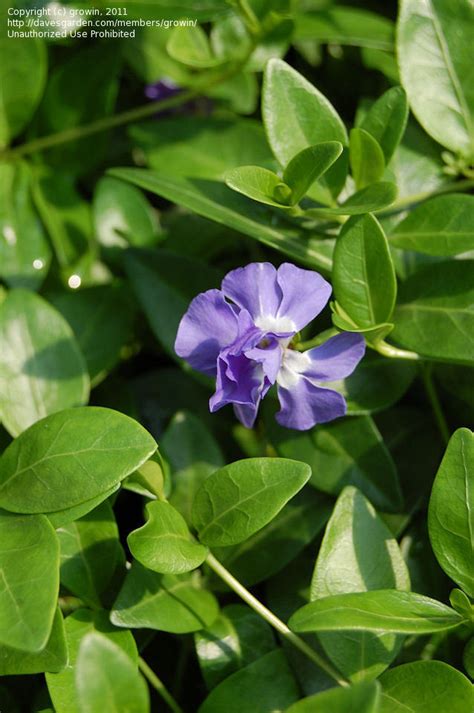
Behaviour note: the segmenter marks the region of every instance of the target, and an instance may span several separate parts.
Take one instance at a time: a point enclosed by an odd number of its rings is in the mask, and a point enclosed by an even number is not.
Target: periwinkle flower
[[[331,293],[331,285],[318,273],[284,263],[277,269],[269,263],[253,263],[228,273],[222,281],[221,289],[211,289],[194,298],[180,323],[175,344],[176,353],[198,371],[216,378],[216,390],[210,400],[210,411],[214,412],[228,404],[233,404],[236,415],[246,427],[253,427],[260,403],[271,387],[276,383],[280,407],[275,419],[284,427],[305,431],[318,423],[326,422],[346,414],[346,404],[342,394],[320,385],[350,376],[365,353],[365,343],[361,334],[342,333],[332,337],[320,346],[301,352],[292,348],[292,341],[296,334],[319,314],[327,303]]]

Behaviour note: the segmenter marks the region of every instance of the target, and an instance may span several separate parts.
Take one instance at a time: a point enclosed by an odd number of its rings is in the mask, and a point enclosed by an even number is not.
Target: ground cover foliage
[[[320,0],[127,0],[128,18],[197,19],[196,26],[141,27],[131,39],[0,38],[0,671],[1,713],[92,713],[117,712],[286,713],[472,713],[474,662],[474,271],[474,6],[471,0],[403,0],[385,3]],[[194,325],[193,339],[206,341],[204,369],[176,336],[193,299],[208,289],[235,320],[246,305],[229,306],[219,290],[226,273],[256,264],[269,275],[294,275],[282,294],[288,308],[251,344],[252,354],[270,348],[301,365],[309,353],[334,357],[328,342],[355,348],[351,362],[318,375],[333,405],[306,410],[299,396],[287,396],[304,369],[267,380],[251,416],[238,407],[209,412],[218,359],[227,359],[225,375],[240,388],[245,376],[232,370],[218,322]],[[307,302],[306,284],[329,285],[317,319],[292,319]],[[125,6],[114,1],[64,4],[65,9]],[[279,399],[288,416],[275,420]],[[264,329],[254,314],[251,329]]]

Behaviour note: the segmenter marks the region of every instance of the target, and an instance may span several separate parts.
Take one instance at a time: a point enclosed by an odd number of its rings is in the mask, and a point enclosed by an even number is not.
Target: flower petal
[[[315,424],[327,422],[344,415],[347,407],[344,397],[337,392],[316,386],[304,377],[301,377],[288,389],[278,385],[278,396],[281,408],[276,415],[276,419],[279,424],[285,427],[301,431],[311,429]]]
[[[282,292],[282,299],[278,311],[278,318],[287,317],[295,324],[295,331],[299,331],[311,321],[323,310],[329,299],[332,289],[330,285],[319,273],[309,270],[301,269],[290,263],[283,263],[277,270],[277,280]]]
[[[333,381],[344,378],[350,375],[365,354],[365,341],[362,335],[354,333],[344,332],[331,338],[321,345],[304,353],[309,359],[311,363],[304,369],[304,375],[313,381]]]
[[[252,428],[255,422],[258,412],[259,405],[261,399],[259,399],[256,405],[248,405],[234,404],[234,412],[239,421],[247,428]]]
[[[275,267],[269,263],[252,263],[244,267],[235,269],[227,274],[223,279],[222,288],[223,293],[240,307],[246,309],[250,314],[254,321],[260,317],[276,317],[282,296],[281,291],[277,283],[277,272]]]
[[[258,402],[264,379],[262,367],[241,354],[237,356],[224,352],[218,358],[216,390],[209,400],[210,411],[214,412],[230,403],[248,405],[254,405]]]
[[[262,365],[263,372],[271,384],[274,384],[281,367],[283,353],[277,338],[273,336],[265,337],[267,344],[266,346],[256,346],[245,351],[245,355],[249,358]]]
[[[213,289],[200,294],[193,299],[179,326],[175,343],[175,352],[195,369],[209,375],[215,375],[217,370],[217,359],[220,352],[236,339],[238,332],[238,318],[231,306],[226,302],[223,293],[219,290]]]

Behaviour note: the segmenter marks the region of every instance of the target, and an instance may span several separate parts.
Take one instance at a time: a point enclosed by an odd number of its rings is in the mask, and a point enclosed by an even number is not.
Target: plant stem
[[[150,684],[158,693],[168,706],[174,713],[183,713],[182,709],[177,702],[168,691],[164,685],[152,669],[151,669],[143,658],[139,657],[138,664],[141,671]]]
[[[448,444],[450,437],[450,430],[444,414],[432,376],[432,364],[421,364],[421,373],[427,396],[429,400],[440,432],[446,445]]]
[[[248,591],[216,558],[210,553],[205,561],[208,565],[230,588],[258,614],[282,635],[285,639],[291,643],[310,659],[314,663],[323,670],[341,686],[346,686],[349,684],[336,669],[316,652],[302,639],[288,628],[289,627]]]
[[[404,350],[393,346],[382,340],[377,342],[372,345],[375,350],[384,356],[391,358],[408,360],[415,361],[423,361],[423,357],[419,354],[415,352]]]

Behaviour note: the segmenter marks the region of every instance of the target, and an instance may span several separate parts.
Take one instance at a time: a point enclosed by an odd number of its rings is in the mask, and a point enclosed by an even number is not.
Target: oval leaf
[[[139,423],[119,412],[99,407],[83,407],[63,411],[48,417],[33,425],[8,446],[0,460],[0,506],[15,512],[50,512],[70,508],[109,490],[112,486],[119,483],[151,456],[156,449],[156,442]]]
[[[378,713],[380,697],[380,685],[374,681],[372,682],[365,682],[346,688],[339,688],[330,690],[301,700],[291,706],[284,713],[330,713],[374,713]]]
[[[408,117],[408,106],[406,94],[402,87],[392,87],[379,98],[371,107],[361,123],[360,128],[363,129],[376,139],[382,150],[385,158],[385,163],[388,164],[404,133]]]
[[[287,197],[289,198],[291,194],[290,188],[284,184],[281,178],[272,171],[258,166],[241,166],[230,171],[226,174],[225,179],[227,185],[234,190],[256,201],[280,208],[285,207],[284,202],[276,200],[277,189],[282,187],[287,189]]]
[[[225,546],[237,544],[245,540],[273,519],[291,497],[295,495],[309,479],[311,470],[309,466],[301,462],[274,458],[254,458],[235,462],[215,472],[206,479],[197,493],[193,506],[192,519],[200,540],[210,546]]]
[[[0,510],[0,569],[2,584],[0,591],[0,644],[30,652],[37,652],[45,646],[49,638],[56,610],[59,585],[59,545],[53,528],[45,516],[16,515]]]
[[[208,553],[207,548],[193,541],[185,521],[178,511],[166,502],[155,501],[147,505],[146,510],[148,520],[144,526],[130,533],[127,539],[130,550],[136,559],[149,569],[165,574],[181,574],[197,568],[205,559]]]
[[[0,412],[5,427],[15,437],[41,418],[57,411],[87,402],[89,391],[89,380],[85,363],[71,329],[62,316],[40,296],[21,290],[11,291],[0,307]]]
[[[380,181],[385,171],[385,161],[383,152],[377,140],[368,132],[361,128],[353,128],[350,133],[350,146],[349,151],[351,170],[357,189],[361,189],[369,185]]]
[[[329,169],[341,154],[343,150],[342,143],[335,141],[326,141],[304,149],[293,157],[286,167],[283,174],[283,180],[292,189],[292,204],[298,203],[307,192],[313,183]]]
[[[439,563],[444,570],[470,597],[474,597],[474,570],[473,563],[474,541],[474,487],[472,481],[472,475],[474,471],[474,433],[465,428],[456,430],[450,440],[434,482],[429,505],[428,521],[430,541]]]

